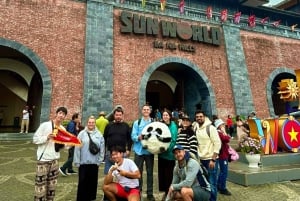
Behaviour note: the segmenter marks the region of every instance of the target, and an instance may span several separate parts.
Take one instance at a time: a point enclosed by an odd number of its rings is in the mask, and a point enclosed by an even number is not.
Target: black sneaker
[[[231,195],[231,191],[230,193],[227,189],[223,190],[219,190],[220,195],[221,194],[230,196]]]
[[[73,170],[68,170],[68,173],[66,174],[70,175],[77,174],[77,172]]]
[[[67,176],[67,174],[65,170],[64,171],[60,168],[59,167],[59,171],[63,176]]]

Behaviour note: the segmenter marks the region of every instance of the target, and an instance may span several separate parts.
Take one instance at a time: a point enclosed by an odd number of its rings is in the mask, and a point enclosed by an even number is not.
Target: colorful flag
[[[264,18],[260,21],[263,25],[264,24],[268,21],[269,17],[264,17],[266,18]]]
[[[272,23],[272,25],[276,27],[278,27],[281,21],[282,20],[279,20]]]
[[[161,10],[161,11],[165,11],[166,4],[166,0],[160,0]]]
[[[241,12],[237,12],[234,14],[234,18],[233,19],[235,24],[239,24],[241,15],[242,13]]]
[[[211,19],[212,18],[212,14],[213,10],[212,12],[212,6],[208,6],[207,9],[206,13],[207,15],[207,19]]]
[[[180,0],[179,6],[179,10],[180,14],[183,14],[184,12],[184,4],[185,4],[184,0]]]
[[[291,29],[294,33],[296,26],[297,28],[297,24],[295,24],[291,26]]]
[[[146,0],[142,0],[142,8],[145,8],[146,4]]]
[[[253,27],[257,26],[256,25],[256,21],[255,23],[256,18],[255,15],[250,15],[248,18],[248,26]]]
[[[228,10],[227,9],[223,9],[221,12],[221,16],[220,19],[221,17],[221,22],[223,22],[227,21],[228,14]]]

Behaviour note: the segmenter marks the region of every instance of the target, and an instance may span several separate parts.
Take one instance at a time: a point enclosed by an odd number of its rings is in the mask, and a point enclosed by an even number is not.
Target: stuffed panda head
[[[171,140],[171,133],[167,125],[163,123],[159,122],[153,122],[149,124],[142,130],[142,141],[141,141],[143,148],[148,150],[150,153],[154,154],[158,154],[163,152],[167,150],[170,144]]]

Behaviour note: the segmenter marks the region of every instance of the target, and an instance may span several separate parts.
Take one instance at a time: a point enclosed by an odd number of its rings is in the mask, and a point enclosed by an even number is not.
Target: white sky
[[[269,3],[263,5],[269,7],[270,7],[274,6],[279,3],[282,2],[286,1],[284,0],[269,0]]]

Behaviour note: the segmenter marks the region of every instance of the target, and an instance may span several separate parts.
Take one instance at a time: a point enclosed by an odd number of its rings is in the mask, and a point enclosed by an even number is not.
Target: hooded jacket
[[[196,122],[193,123],[193,128],[195,132],[197,138],[198,144],[198,153],[201,160],[208,160],[212,159],[214,153],[220,154],[219,153],[219,152],[221,148],[221,141],[218,133],[216,128],[215,127],[211,125],[211,121],[206,117],[204,122],[201,126]],[[207,133],[206,128],[208,125],[209,127],[210,134]]]

